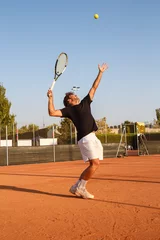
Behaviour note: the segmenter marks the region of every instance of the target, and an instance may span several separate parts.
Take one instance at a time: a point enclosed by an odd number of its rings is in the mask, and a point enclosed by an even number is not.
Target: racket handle
[[[54,80],[50,88],[52,91],[55,84],[55,82]]]

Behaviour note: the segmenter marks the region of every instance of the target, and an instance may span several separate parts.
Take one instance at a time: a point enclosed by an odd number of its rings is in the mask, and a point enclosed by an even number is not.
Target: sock
[[[85,188],[85,187],[87,183],[87,181],[82,179],[81,178],[79,187],[81,188]]]
[[[75,187],[79,187],[78,186],[81,181],[80,179],[74,184]]]

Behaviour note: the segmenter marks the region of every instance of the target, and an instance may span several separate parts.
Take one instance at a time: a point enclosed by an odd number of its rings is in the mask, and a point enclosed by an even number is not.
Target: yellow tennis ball
[[[97,19],[99,18],[99,15],[98,14],[94,14],[94,18]]]

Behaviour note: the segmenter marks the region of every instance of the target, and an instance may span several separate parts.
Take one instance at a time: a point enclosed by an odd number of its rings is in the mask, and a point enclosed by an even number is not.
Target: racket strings
[[[56,63],[55,69],[55,73],[60,76],[63,72],[65,69],[67,65],[67,59],[68,61],[67,56],[65,53],[61,53],[59,57],[58,58],[57,62]]]

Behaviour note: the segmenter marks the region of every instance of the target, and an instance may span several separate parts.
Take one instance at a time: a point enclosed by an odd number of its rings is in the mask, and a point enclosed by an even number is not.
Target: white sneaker
[[[79,197],[81,197],[81,196],[77,191],[77,186],[74,185],[70,187],[72,188],[69,189],[69,192]]]
[[[74,185],[72,186],[71,187],[69,190],[72,194],[75,194],[77,189],[78,188]]]
[[[93,199],[94,197],[95,196],[91,194],[84,188],[77,188],[75,193],[77,196],[81,196],[82,198],[89,199]]]

